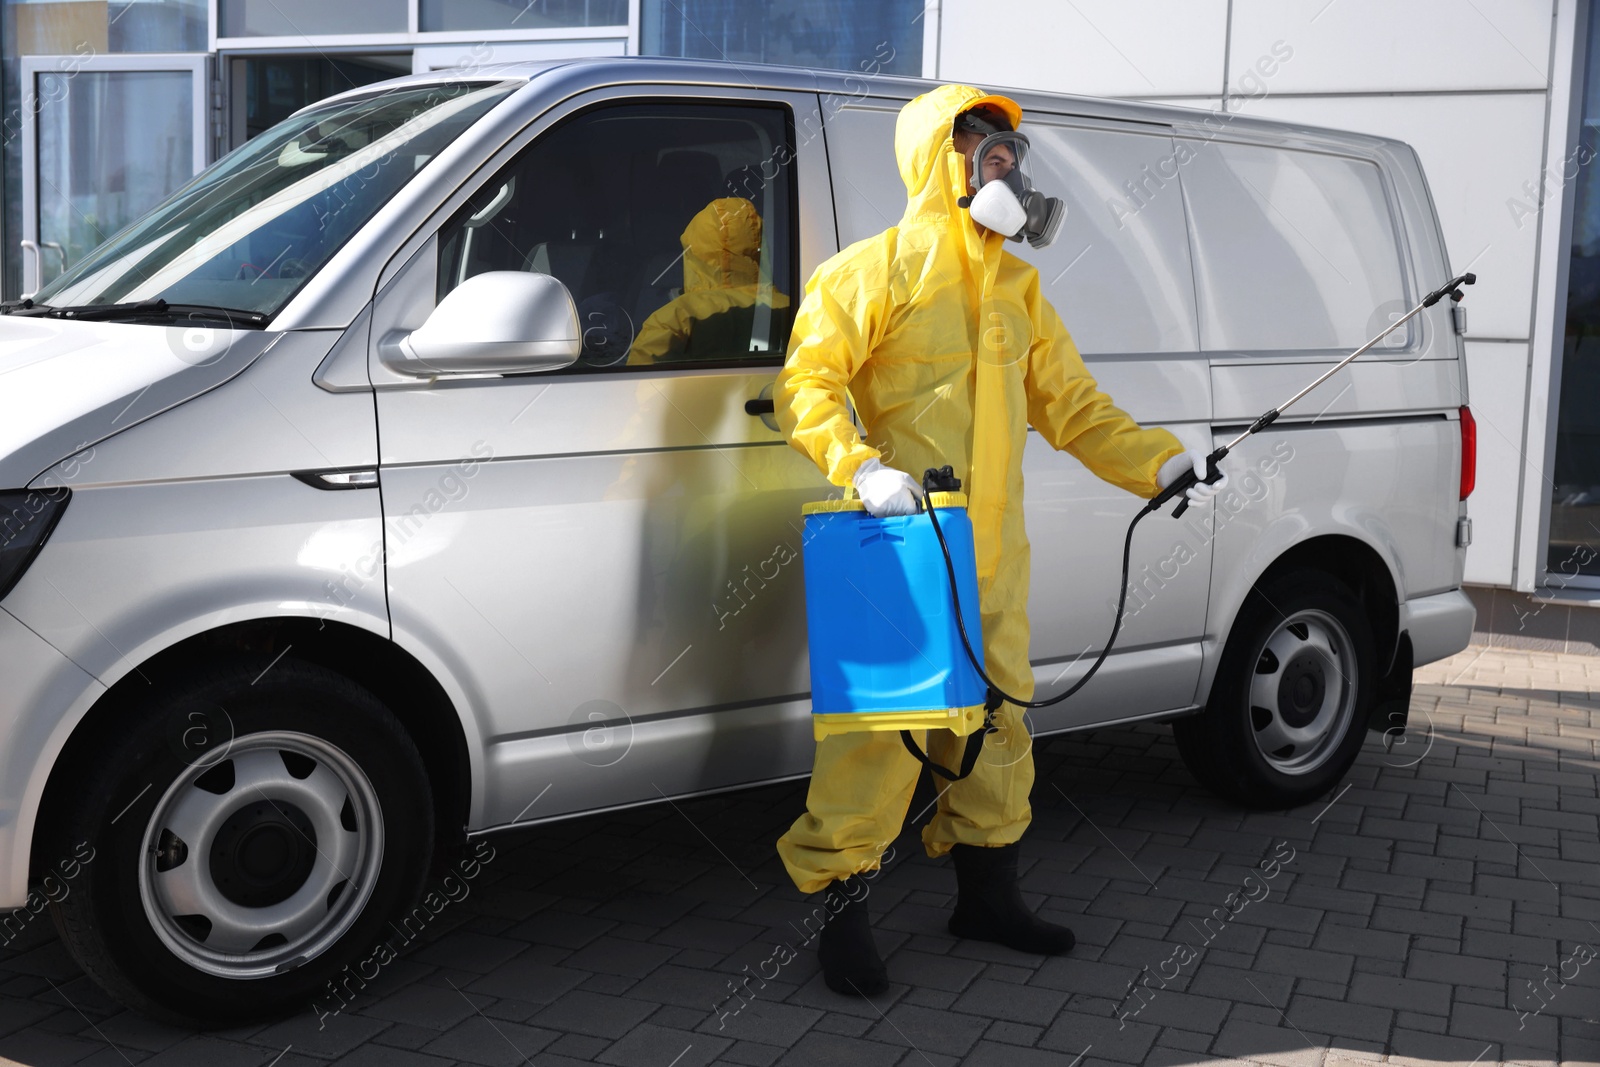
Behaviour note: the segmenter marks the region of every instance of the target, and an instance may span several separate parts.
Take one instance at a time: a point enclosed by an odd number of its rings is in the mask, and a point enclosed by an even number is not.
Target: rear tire
[[[384,921],[418,897],[435,841],[431,791],[417,748],[392,714],[370,692],[330,670],[304,662],[236,659],[158,686],[123,708],[113,728],[68,772],[83,785],[51,814],[50,847],[67,856],[86,842],[94,852],[55,909],[57,927],[70,954],[93,980],[126,1005],[163,1020],[207,1028],[307,1009],[329,980],[381,940]]]
[[[1361,748],[1378,677],[1372,628],[1363,608],[1346,585],[1320,572],[1301,571],[1274,579],[1248,593],[1227,641],[1204,712],[1173,723],[1175,739],[1184,762],[1197,779],[1213,791],[1251,807],[1277,810],[1305,804],[1328,792],[1345,776]]]

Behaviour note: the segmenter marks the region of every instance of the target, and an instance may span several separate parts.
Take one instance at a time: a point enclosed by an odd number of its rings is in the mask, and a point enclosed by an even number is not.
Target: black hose
[[[1134,516],[1127,529],[1124,545],[1119,598],[1113,628],[1105,646],[1085,675],[1063,693],[1045,700],[1033,701],[1019,699],[1005,692],[989,677],[974,650],[966,629],[960,605],[956,576],[951,555],[941,529],[930,496],[925,505],[945,560],[959,632],[967,655],[977,673],[993,694],[1014,705],[1024,708],[1043,708],[1062,702],[1075,693],[1093,677],[1105,660],[1115,641],[1123,618],[1128,584],[1133,533],[1139,522],[1163,503],[1160,497],[1151,501]]]

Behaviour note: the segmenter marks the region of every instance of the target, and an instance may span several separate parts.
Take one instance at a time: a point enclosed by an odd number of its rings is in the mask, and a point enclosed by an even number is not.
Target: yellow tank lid
[[[830,499],[808,503],[802,506],[802,515],[845,512],[864,511],[866,507],[858,497],[849,499]],[[931,495],[932,505],[937,508],[966,507],[967,503],[966,494],[961,492],[936,492]]]

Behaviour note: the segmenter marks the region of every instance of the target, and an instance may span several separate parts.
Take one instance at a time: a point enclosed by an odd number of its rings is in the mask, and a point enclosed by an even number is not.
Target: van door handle
[[[755,416],[775,414],[774,401],[769,397],[750,399],[745,402],[744,409],[748,415]]]

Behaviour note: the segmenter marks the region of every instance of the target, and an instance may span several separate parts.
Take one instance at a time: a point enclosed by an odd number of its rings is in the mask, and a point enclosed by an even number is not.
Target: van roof
[[[310,107],[398,86],[446,83],[466,79],[537,82],[560,98],[588,89],[629,83],[707,85],[820,93],[826,105],[842,97],[903,102],[936,86],[940,81],[892,75],[763,64],[661,57],[627,56],[504,62],[439,69],[356,88],[314,103]],[[1018,89],[986,83],[980,87],[1015,99],[1025,110],[1168,126],[1177,131],[1214,137],[1226,130],[1252,141],[1267,141],[1293,147],[1363,149],[1392,148],[1404,144],[1394,139],[1298,123],[1174,105]]]

